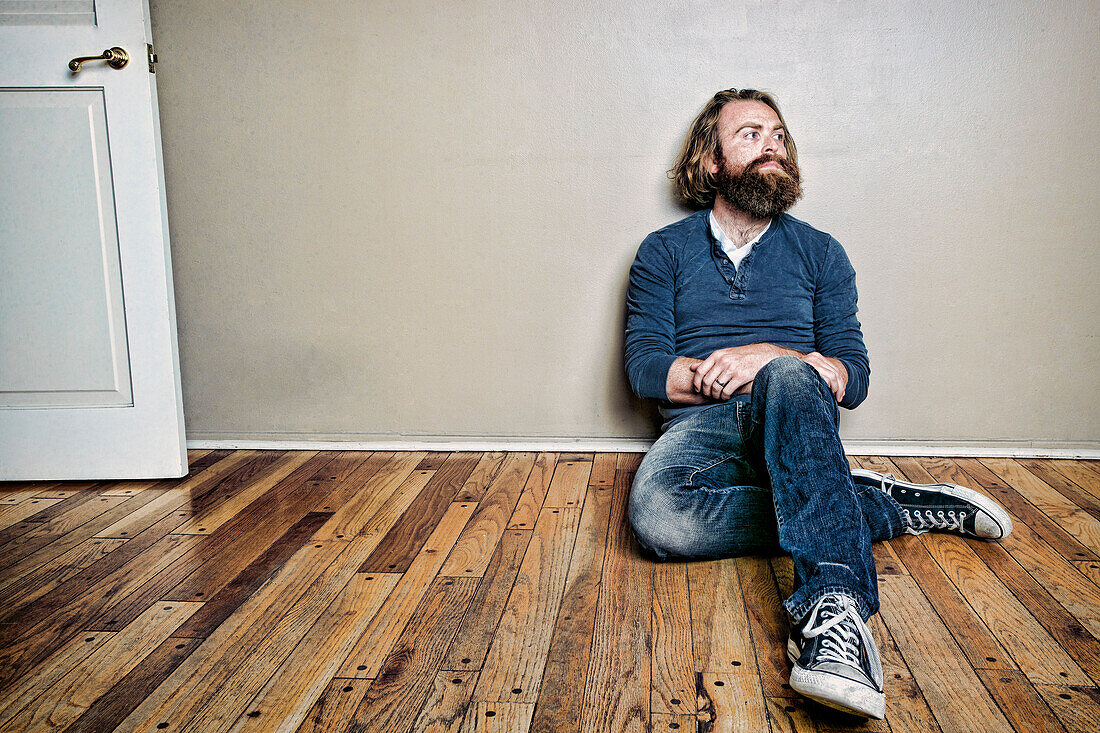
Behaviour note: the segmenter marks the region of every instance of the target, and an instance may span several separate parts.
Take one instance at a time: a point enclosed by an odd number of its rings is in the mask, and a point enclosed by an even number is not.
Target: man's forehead
[[[721,110],[719,118],[720,126],[731,132],[735,131],[748,123],[772,128],[782,126],[778,116],[774,110],[764,102],[756,100],[734,100],[724,105]]]

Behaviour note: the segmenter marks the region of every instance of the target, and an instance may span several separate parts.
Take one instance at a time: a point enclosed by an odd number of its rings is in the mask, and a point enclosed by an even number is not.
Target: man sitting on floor
[[[630,496],[629,519],[640,545],[657,558],[722,558],[782,549],[794,559],[794,592],[783,604],[793,623],[788,646],[792,689],[824,704],[859,715],[883,718],[885,707],[880,659],[866,621],[880,606],[871,542],[933,530],[998,540],[1012,531],[1009,517],[995,502],[969,489],[949,484],[915,485],[870,471],[849,470],[838,432],[840,407],[855,409],[868,393],[869,362],[857,318],[855,272],[838,241],[785,213],[802,195],[796,149],[773,97],[749,89],[719,91],[694,120],[672,175],[683,200],[699,211],[646,237],[630,270],[625,367],[636,395],[661,400],[662,434],[640,465]]]

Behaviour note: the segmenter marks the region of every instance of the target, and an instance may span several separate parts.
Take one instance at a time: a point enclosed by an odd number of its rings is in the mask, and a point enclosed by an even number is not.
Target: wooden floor
[[[999,543],[974,542],[947,535],[906,536],[876,547],[883,612],[871,622],[886,674],[887,720],[867,723],[807,703],[789,689],[781,599],[790,588],[790,559],[751,557],[715,562],[653,564],[639,556],[623,517],[638,454],[191,451],[191,476],[176,481],[0,485],[0,731],[464,731],[886,731],[1099,731],[1100,720],[1100,463],[1087,461],[852,458],[856,464],[923,482],[947,480],[980,488],[1006,506],[1015,519],[1014,535]]]

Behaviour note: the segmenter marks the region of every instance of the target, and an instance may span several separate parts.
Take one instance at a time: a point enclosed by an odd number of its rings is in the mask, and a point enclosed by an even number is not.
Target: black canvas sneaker
[[[792,629],[788,644],[788,656],[793,664],[790,680],[791,687],[801,694],[827,706],[855,715],[883,719],[885,712],[882,669],[876,645],[852,598],[842,594],[828,594],[816,603],[800,626]]]
[[[914,535],[933,530],[954,532],[963,536],[984,539],[1002,539],[1012,532],[1012,523],[1008,514],[993,500],[969,488],[947,483],[927,484],[916,484],[898,480],[891,474],[885,474],[863,469],[851,469],[854,484],[875,486],[895,499],[901,506],[907,521],[907,532]]]

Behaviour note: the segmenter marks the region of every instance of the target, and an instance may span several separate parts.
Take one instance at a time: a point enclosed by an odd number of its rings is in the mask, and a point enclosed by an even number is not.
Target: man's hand
[[[762,367],[773,359],[786,355],[802,357],[801,352],[767,343],[754,344],[717,350],[704,360],[692,365],[694,391],[703,396],[714,400],[723,401],[738,393],[746,393],[751,391],[751,384],[757,373]]]
[[[842,401],[848,381],[848,372],[843,363],[837,359],[825,356],[816,351],[799,357],[805,362],[813,367],[827,383],[835,398],[838,403]]]

